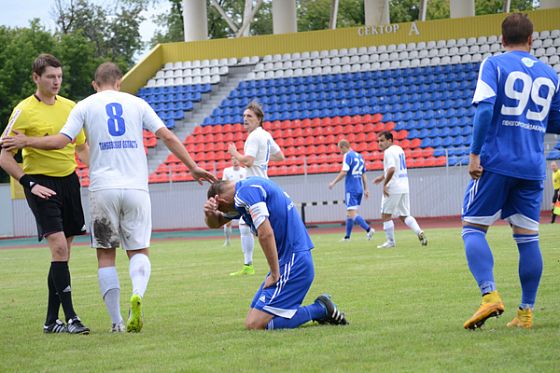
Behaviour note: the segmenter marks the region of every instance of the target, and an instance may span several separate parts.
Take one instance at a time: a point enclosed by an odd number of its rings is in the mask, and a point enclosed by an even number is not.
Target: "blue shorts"
[[[360,206],[362,198],[362,193],[346,193],[345,196],[345,204],[347,208],[347,210],[356,210]]]
[[[499,218],[508,220],[512,225],[531,230],[538,231],[540,216],[540,209],[543,196],[544,184],[543,180],[531,180],[521,179],[484,171],[481,177],[477,180],[471,180],[466,191],[462,211],[462,219],[466,222],[488,226],[492,224]]]
[[[264,281],[252,300],[251,307],[274,315],[291,319],[301,305],[314,279],[314,268],[311,251],[294,252],[289,263],[280,263],[280,280],[273,286],[263,289]]]

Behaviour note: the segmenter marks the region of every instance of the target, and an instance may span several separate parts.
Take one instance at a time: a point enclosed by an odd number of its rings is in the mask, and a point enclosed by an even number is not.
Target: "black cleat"
[[[315,320],[322,325],[326,323],[334,325],[348,325],[349,323],[345,317],[345,314],[339,310],[334,302],[333,302],[328,294],[323,294],[317,297],[315,301],[322,305],[326,309],[327,313],[324,319],[319,320]]]
[[[54,323],[46,325],[43,326],[43,332],[48,334],[53,333],[66,333],[67,331],[66,325],[60,320],[58,318]]]
[[[86,335],[90,333],[90,329],[83,325],[79,317],[75,315],[75,317],[69,320],[68,323],[67,328],[67,332],[71,334],[82,334]]]

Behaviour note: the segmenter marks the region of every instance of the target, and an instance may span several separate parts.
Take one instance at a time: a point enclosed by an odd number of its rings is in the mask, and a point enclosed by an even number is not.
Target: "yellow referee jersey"
[[[13,135],[13,131],[16,130],[28,136],[37,137],[58,134],[64,125],[70,112],[75,105],[73,101],[57,95],[55,105],[47,105],[40,101],[36,96],[32,95],[21,102],[14,108],[5,131],[5,135]],[[23,148],[23,169],[26,174],[40,174],[57,177],[68,176],[78,167],[75,158],[75,146],[83,144],[86,140],[83,130],[76,139],[75,143],[71,143],[62,149],[56,150],[43,150],[28,148]]]
[[[552,173],[552,177],[553,187],[555,190],[558,189],[560,189],[560,169],[556,170],[558,171]]]

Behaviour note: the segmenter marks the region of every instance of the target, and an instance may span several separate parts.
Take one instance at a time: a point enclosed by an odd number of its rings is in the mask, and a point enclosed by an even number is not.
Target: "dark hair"
[[[209,199],[212,197],[223,194],[226,184],[230,181],[226,180],[219,180],[210,185],[207,192],[207,199]]]
[[[261,126],[263,125],[264,115],[264,113],[260,104],[254,101],[251,101],[247,106],[245,110],[251,110],[257,117]]]
[[[380,136],[384,136],[385,138],[385,139],[393,141],[393,134],[389,131],[383,131],[378,134],[378,139]]]
[[[38,56],[34,61],[32,65],[32,72],[40,76],[44,73],[45,69],[50,66],[51,67],[58,68],[62,66],[59,60],[55,57],[49,54],[43,53]]]
[[[529,36],[531,36],[533,32],[533,25],[532,23],[526,14],[514,13],[507,16],[502,23],[502,33],[503,43],[505,46],[512,45],[522,45],[527,43]]]
[[[105,62],[98,66],[95,73],[95,78],[94,76],[95,81],[99,86],[104,85],[108,85],[106,84],[113,85],[117,81],[121,79],[123,75],[119,67],[115,63],[109,62]]]

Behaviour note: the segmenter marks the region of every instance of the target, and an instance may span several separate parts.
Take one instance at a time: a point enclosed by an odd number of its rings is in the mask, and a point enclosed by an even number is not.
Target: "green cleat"
[[[255,275],[255,272],[253,264],[249,264],[251,265],[244,265],[242,269],[241,270],[236,272],[230,273],[230,276],[252,275]]]
[[[130,300],[131,307],[129,311],[129,317],[127,323],[127,332],[140,332],[143,326],[142,296],[135,294],[133,294]]]

